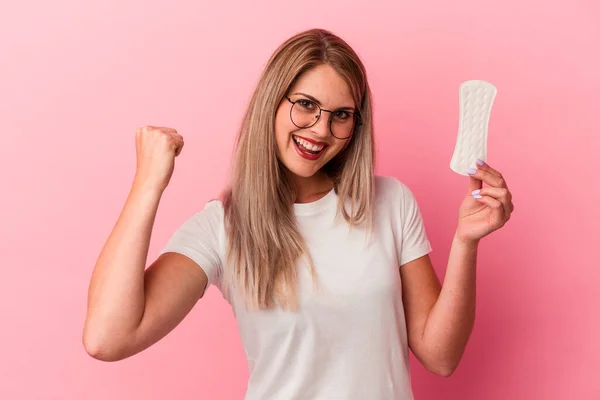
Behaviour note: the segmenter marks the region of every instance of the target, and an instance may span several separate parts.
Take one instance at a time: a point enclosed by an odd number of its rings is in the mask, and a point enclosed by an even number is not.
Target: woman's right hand
[[[136,163],[135,184],[155,190],[164,191],[168,185],[174,170],[174,160],[181,152],[184,145],[183,137],[174,129],[166,127],[145,126],[136,130]]]

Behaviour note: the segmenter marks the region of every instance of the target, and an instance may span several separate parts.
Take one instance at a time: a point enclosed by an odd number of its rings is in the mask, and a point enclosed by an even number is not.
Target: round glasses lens
[[[352,135],[355,123],[355,118],[353,114],[346,111],[340,110],[332,113],[331,119],[331,131],[333,135],[338,138],[346,138]]]
[[[303,128],[310,127],[316,123],[320,115],[320,109],[317,104],[309,100],[301,99],[296,101],[294,105],[292,106],[291,115],[292,122],[297,126]]]

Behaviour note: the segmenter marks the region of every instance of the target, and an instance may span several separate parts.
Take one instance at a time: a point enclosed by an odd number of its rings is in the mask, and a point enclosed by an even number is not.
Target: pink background
[[[412,358],[413,384],[416,399],[600,399],[599,243],[600,62],[600,8],[595,0],[527,1],[368,1],[273,2],[91,1],[7,1],[0,13],[0,256],[0,399],[242,399],[248,372],[233,314],[214,288],[170,335],[143,353],[119,363],[103,363],[88,357],[81,343],[88,281],[98,255],[124,203],[135,168],[134,131],[149,123],[177,128],[187,142],[158,213],[148,262],[152,261],[171,233],[220,189],[228,173],[233,140],[248,99],[269,54],[287,37],[305,28],[324,27],[341,35],[355,48],[367,66],[374,95],[379,174],[396,175],[413,189],[420,203],[434,250],[431,256],[439,276],[443,277],[459,204],[468,180],[448,169],[458,122],[458,84],[467,79],[486,79],[498,87],[490,124],[489,163],[503,172],[515,197],[516,212],[507,226],[482,241],[478,269],[478,311],[475,329],[459,369],[448,380],[431,374]]]

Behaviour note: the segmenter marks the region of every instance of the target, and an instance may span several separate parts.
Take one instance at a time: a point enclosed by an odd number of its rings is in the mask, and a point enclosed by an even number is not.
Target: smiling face
[[[356,108],[350,88],[339,74],[330,65],[322,64],[302,74],[287,94],[294,105],[285,97],[277,109],[275,120],[275,133],[278,158],[289,171],[298,177],[307,178],[315,176],[325,164],[343,150],[352,138],[340,139],[333,136],[330,130],[330,119],[333,117],[332,127],[337,137],[342,137],[342,132],[352,132],[354,118],[351,113]],[[324,110],[317,121],[314,116],[319,114],[317,105],[326,110],[334,111],[334,116]],[[306,128],[300,128],[295,125],[304,126],[316,121],[313,126]],[[292,107],[294,107],[294,123],[290,117]]]

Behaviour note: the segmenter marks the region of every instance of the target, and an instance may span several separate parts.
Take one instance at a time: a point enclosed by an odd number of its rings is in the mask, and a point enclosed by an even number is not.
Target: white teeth
[[[312,151],[320,151],[323,149],[324,145],[314,145],[310,143],[305,140],[295,136],[293,136],[294,140],[301,145],[306,148]]]

